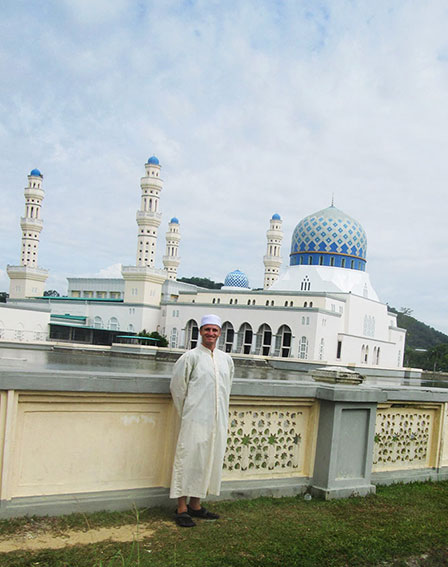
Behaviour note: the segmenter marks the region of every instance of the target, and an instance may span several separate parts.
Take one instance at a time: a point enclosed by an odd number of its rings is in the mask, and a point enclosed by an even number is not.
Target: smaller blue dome
[[[155,165],[159,165],[159,161],[157,157],[153,155],[149,158],[147,163],[150,164]]]
[[[280,215],[276,213],[275,215],[274,213],[271,219],[272,220],[281,220],[281,219]]]
[[[43,176],[40,171],[36,168],[34,169],[30,172],[31,177],[32,176],[34,176],[43,177]]]
[[[224,283],[224,287],[230,287],[249,288],[249,282],[247,277],[244,273],[237,269],[227,275]]]
[[[179,224],[179,220],[175,217],[174,217],[170,220],[170,224],[171,223]]]

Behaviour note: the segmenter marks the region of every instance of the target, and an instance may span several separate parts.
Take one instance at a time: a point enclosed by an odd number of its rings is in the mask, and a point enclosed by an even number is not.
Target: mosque
[[[213,312],[221,317],[223,325],[218,347],[230,353],[290,360],[303,364],[361,367],[367,369],[402,369],[406,331],[398,327],[396,318],[378,298],[366,270],[367,237],[360,223],[333,205],[304,217],[297,225],[292,235],[288,267],[281,271],[282,220],[279,214],[273,214],[269,222],[264,263],[264,285],[262,290],[251,290],[247,276],[238,269],[226,275],[224,286],[219,290],[212,290],[177,281],[177,271],[179,266],[180,222],[173,216],[168,224],[162,270],[155,266],[158,232],[161,222],[160,194],[163,188],[160,161],[153,155],[145,164],[145,174],[141,179],[141,199],[136,218],[138,228],[136,262],[131,266],[122,266],[122,278],[68,278],[68,297],[54,298],[43,297],[48,271],[38,266],[38,246],[42,226],[43,175],[36,168],[31,171],[25,191],[25,216],[21,218],[22,242],[20,265],[7,267],[10,284],[9,301],[0,308],[0,340],[38,341],[47,339],[109,344],[121,335],[132,335],[142,330],[157,331],[166,336],[172,349],[187,349],[197,345],[200,319],[204,313]]]

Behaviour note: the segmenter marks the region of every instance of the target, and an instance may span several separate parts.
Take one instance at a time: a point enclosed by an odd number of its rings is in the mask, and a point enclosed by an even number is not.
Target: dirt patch
[[[69,530],[63,533],[53,534],[46,532],[35,532],[29,531],[18,535],[0,537],[0,553],[5,553],[22,550],[23,551],[34,551],[44,549],[60,549],[68,546],[81,545],[87,545],[107,541],[123,542],[140,541],[151,536],[155,530],[144,524],[139,525],[131,524],[118,527],[106,527],[95,529],[90,529],[85,531],[75,530]]]

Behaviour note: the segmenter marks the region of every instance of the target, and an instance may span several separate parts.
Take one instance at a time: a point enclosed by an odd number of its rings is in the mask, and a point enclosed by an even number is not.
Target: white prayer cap
[[[212,314],[208,314],[210,315],[204,315],[201,320],[200,327],[202,327],[206,325],[215,325],[219,327],[220,328],[222,327],[222,323],[220,317],[216,315]]]

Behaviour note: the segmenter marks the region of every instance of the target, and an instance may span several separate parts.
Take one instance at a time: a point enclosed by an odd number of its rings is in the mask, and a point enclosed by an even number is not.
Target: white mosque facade
[[[178,253],[181,236],[179,219],[171,217],[165,237],[166,244],[162,270],[154,267],[161,215],[160,198],[163,187],[158,159],[153,155],[145,165],[145,174],[142,178],[140,208],[137,212],[137,249],[135,266],[122,266],[122,278],[68,278],[68,295],[63,298],[42,298],[43,288],[48,272],[37,265],[38,244],[42,223],[40,212],[43,197],[42,176],[38,170],[33,170],[28,178],[25,215],[22,219],[22,253],[20,266],[8,266],[10,281],[10,299],[0,312],[0,340],[12,339],[2,321],[2,312],[13,309],[17,324],[26,325],[26,310],[42,311],[42,319],[39,323],[39,337],[42,338],[42,323],[47,320],[52,328],[53,336],[69,336],[72,341],[86,329],[133,334],[142,330],[157,331],[166,336],[172,349],[186,349],[197,345],[199,321],[204,313],[213,312],[221,317],[223,325],[219,348],[241,356],[277,357],[312,364],[398,369],[403,367],[405,331],[397,327],[397,319],[378,298],[366,270],[367,237],[360,223],[333,205],[307,216],[298,223],[292,235],[289,267],[281,271],[282,219],[276,212],[269,221],[264,266],[264,286],[262,290],[252,290],[244,273],[237,269],[226,276],[224,286],[219,290],[205,289],[176,280],[180,257]],[[30,328],[29,337],[35,336]]]

